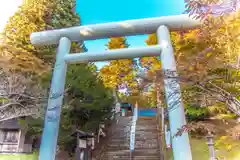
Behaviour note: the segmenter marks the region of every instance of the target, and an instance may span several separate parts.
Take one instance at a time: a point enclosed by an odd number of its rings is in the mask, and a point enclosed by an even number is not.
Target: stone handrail
[[[135,145],[135,137],[136,127],[136,123],[138,116],[138,107],[134,107],[134,112],[131,126],[130,137],[130,152],[132,153],[134,151]]]
[[[164,109],[162,107],[158,107],[157,109],[156,120],[157,118],[157,122],[158,136],[159,134],[158,139],[160,150],[160,156],[162,160],[168,159],[167,158],[167,153],[166,155],[167,150],[165,140],[165,136],[164,123],[165,125],[164,121],[165,117]]]

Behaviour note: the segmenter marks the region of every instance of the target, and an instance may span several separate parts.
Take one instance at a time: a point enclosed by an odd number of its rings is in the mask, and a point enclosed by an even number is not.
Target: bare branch
[[[37,116],[42,116],[44,112],[43,112],[47,102],[46,93],[46,91],[39,85],[36,82],[32,81],[32,77],[30,75],[24,76],[23,74],[15,72],[5,72],[2,70],[0,70],[0,121],[2,121],[8,119],[20,117],[24,116],[28,116],[32,115]]]

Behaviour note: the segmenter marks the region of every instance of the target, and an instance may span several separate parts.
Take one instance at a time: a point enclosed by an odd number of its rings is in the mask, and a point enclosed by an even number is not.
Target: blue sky
[[[77,0],[77,5],[76,10],[80,16],[82,25],[95,24],[99,23],[112,22],[120,21],[125,20],[145,18],[156,17],[170,15],[177,15],[183,13],[184,9],[184,0]],[[85,44],[89,52],[90,51],[101,51],[106,49],[105,45],[108,41],[108,39],[104,39],[102,40],[86,41]],[[147,35],[142,35],[140,36],[135,36],[127,37],[127,41],[131,46],[129,47],[144,46],[146,41]],[[100,69],[106,63],[102,62],[98,62],[97,65]]]

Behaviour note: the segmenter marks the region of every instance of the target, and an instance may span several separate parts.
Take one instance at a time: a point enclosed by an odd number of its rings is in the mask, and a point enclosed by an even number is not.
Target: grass
[[[219,144],[217,148],[215,147],[216,154],[217,158],[220,158],[220,160],[239,160],[240,158],[240,151],[239,153],[240,147],[240,142],[238,141],[230,140],[226,140],[228,143],[232,145],[232,149],[228,150],[226,144]],[[209,152],[206,139],[194,138],[190,138],[193,160],[209,160]],[[173,160],[171,153],[168,153],[169,160]]]
[[[215,147],[215,151],[216,157],[220,160],[240,160],[240,151],[239,153],[240,147],[240,141],[234,140],[230,137],[228,135],[227,131],[228,131],[236,126],[236,120],[233,119],[232,116],[226,116],[220,115],[215,119],[210,120],[208,121],[203,122],[207,124],[212,124],[216,130],[216,133],[214,137]],[[193,160],[209,160],[209,151],[206,138],[196,138],[192,136],[193,137],[190,137],[191,148],[192,152]],[[173,160],[171,150],[169,150],[167,154],[167,156],[169,160]],[[222,119],[225,119],[227,123],[223,122]]]
[[[216,157],[221,159],[228,160],[235,160],[240,159],[240,155],[239,153],[240,147],[240,143],[239,141],[235,141],[231,139],[227,139],[226,138],[225,143],[221,143],[216,147],[215,148]],[[207,144],[207,141],[204,139],[191,138],[191,145],[193,157],[194,160],[208,160],[209,158],[209,152]],[[230,146],[231,146],[231,148],[227,148]],[[226,143],[227,141],[227,145]]]
[[[32,154],[0,154],[0,160],[38,160],[38,155],[36,152]]]

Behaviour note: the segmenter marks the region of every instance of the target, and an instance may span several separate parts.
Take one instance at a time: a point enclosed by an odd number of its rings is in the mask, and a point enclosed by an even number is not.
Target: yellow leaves
[[[206,56],[208,58],[212,56],[214,54],[212,53],[207,53]]]
[[[229,152],[232,148],[232,145],[230,144],[229,143],[226,147],[226,148]]]
[[[126,84],[131,87],[135,85],[133,82],[133,75],[132,70],[133,72],[132,65],[133,63],[131,59],[124,59],[120,60],[114,60],[110,61],[109,65],[104,66],[100,71],[100,74],[103,79],[104,85],[111,88],[115,88],[122,84]],[[126,48],[129,46],[126,41],[126,38],[124,37],[113,37],[115,38],[110,38],[110,39],[107,45],[108,49],[117,49]]]
[[[115,38],[110,38],[110,40],[107,45],[108,49],[116,49],[127,48],[129,46],[126,42],[126,38],[124,37],[113,37]]]
[[[194,69],[194,67],[192,66],[190,66],[188,67],[189,71],[193,71]]]
[[[160,61],[156,58],[158,57],[144,57],[140,59],[140,64],[141,62],[142,67],[147,68],[152,70],[156,70],[160,69],[161,65],[160,66]],[[155,33],[153,34],[151,34],[147,37],[149,38],[145,41],[149,46],[152,45],[156,45],[157,43],[157,37]]]
[[[176,46],[180,41],[181,43],[182,37],[178,32],[177,32],[171,32],[170,37],[174,46]]]
[[[222,54],[220,55],[221,54],[216,55],[219,57],[222,56],[220,60],[226,59],[224,60],[229,62],[227,63],[233,63],[231,62],[236,61],[236,56],[239,51],[240,50],[236,47],[239,46],[240,42],[237,38],[237,37],[240,33],[240,20],[238,16],[238,12],[237,14],[232,13],[232,14],[222,16],[221,19],[217,18],[211,18],[206,25],[204,25],[202,29],[204,34],[202,35],[202,39],[204,39],[212,48],[216,50],[220,50]]]
[[[184,39],[196,39],[198,34],[200,33],[200,30],[198,29],[194,29],[196,30],[192,30],[184,34]]]
[[[215,146],[217,148],[224,148],[229,151],[230,151],[234,148],[233,147],[232,143],[231,143],[233,139],[231,137],[225,136],[221,136],[217,141],[216,139]]]
[[[148,77],[152,77],[149,79],[153,79],[155,75],[155,73],[156,71],[161,69],[161,64],[157,57],[143,57],[141,58],[140,59],[140,63],[142,67],[148,69]],[[148,34],[148,38],[145,42],[150,46],[151,45],[156,45],[157,43],[157,38],[156,34],[150,34],[149,36]]]
[[[154,34],[150,34],[147,40],[145,41],[147,45],[151,46],[152,45],[156,45],[157,43],[157,37],[155,33]]]
[[[35,32],[42,31],[49,28],[53,29],[55,26],[53,28],[54,15],[61,15],[71,26],[76,25],[75,20],[77,16],[69,9],[70,3],[74,3],[74,0],[28,0],[28,2],[21,5],[13,16],[9,20],[4,29],[4,35],[3,44],[8,47],[5,47],[2,52],[6,52],[13,57],[11,60],[12,62],[14,57],[14,62],[13,67],[17,66],[19,68],[24,68],[21,66],[25,66],[23,71],[26,71],[27,66],[29,70],[34,70],[39,73],[42,69],[37,66],[45,66],[42,68],[50,68],[46,66],[46,65],[52,62],[52,54],[55,58],[55,46],[34,47],[30,42],[30,33]],[[66,8],[63,10],[68,10],[68,13],[63,13],[56,9],[57,4],[61,8]],[[62,20],[58,28],[62,28],[66,27],[66,23],[65,25]]]
[[[8,23],[5,27],[4,31],[7,36],[5,40],[5,42],[9,42],[9,40],[12,44],[16,45],[20,43],[25,44],[23,45],[27,44],[26,47],[30,49],[33,49],[33,47],[30,43],[30,35],[32,32],[43,31],[45,27],[45,23],[43,17],[47,11],[47,6],[42,4],[48,2],[50,2],[45,0],[41,1],[37,0],[33,1],[30,2],[32,3],[23,4],[18,10],[15,14],[15,15],[10,18]],[[10,40],[7,39],[10,38]]]
[[[216,114],[217,113],[221,114],[222,113],[226,113],[227,111],[227,110],[224,103],[220,102],[217,103],[211,106],[208,106],[208,109],[211,114]]]
[[[227,138],[227,136],[222,136],[221,135],[220,140],[226,140]]]

